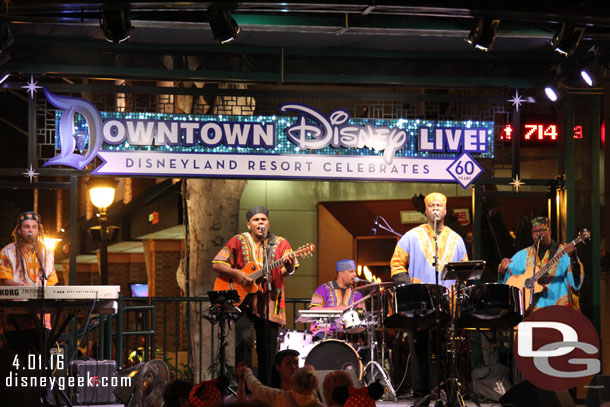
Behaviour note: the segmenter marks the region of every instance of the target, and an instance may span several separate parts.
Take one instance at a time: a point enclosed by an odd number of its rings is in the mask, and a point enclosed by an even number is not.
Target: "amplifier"
[[[81,405],[93,404],[114,403],[116,399],[113,391],[117,388],[116,361],[112,360],[105,360],[101,361],[93,360],[79,360],[71,362],[70,367],[71,375],[74,377],[76,385],[72,388],[72,399],[73,403]]]

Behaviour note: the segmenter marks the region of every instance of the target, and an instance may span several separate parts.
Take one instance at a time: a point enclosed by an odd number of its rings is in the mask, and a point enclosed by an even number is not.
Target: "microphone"
[[[369,283],[371,282],[367,280],[362,278],[356,277],[354,277],[353,282],[356,283],[362,282],[363,283]]]
[[[32,239],[32,232],[28,232],[27,235],[28,238]]]
[[[440,211],[436,209],[432,211],[432,214],[435,219],[440,219]]]
[[[260,228],[259,228],[261,232],[262,235],[265,236],[266,228],[265,226],[260,226]]]
[[[375,218],[374,223],[372,228],[371,226],[370,233],[372,235],[376,235],[377,233],[377,226],[379,225],[378,222],[377,218]]]

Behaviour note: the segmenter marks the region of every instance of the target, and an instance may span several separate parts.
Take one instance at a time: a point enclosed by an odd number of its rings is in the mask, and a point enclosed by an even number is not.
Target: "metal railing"
[[[172,297],[126,298],[120,297],[118,303],[118,313],[112,316],[112,344],[108,345],[109,335],[101,329],[98,334],[100,349],[111,349],[110,353],[97,354],[103,359],[115,359],[119,368],[127,367],[128,365],[157,358],[162,359],[168,363],[174,377],[187,377],[194,373],[188,370],[193,358],[199,358],[199,377],[203,377],[203,348],[191,349],[191,338],[189,330],[193,323],[189,309],[193,309],[196,315],[205,315],[210,306],[209,299],[205,297]],[[307,329],[306,325],[294,322],[298,316],[298,310],[307,308],[310,298],[288,298],[286,301],[287,329]],[[216,338],[216,328],[214,324],[202,320],[197,333],[201,344],[204,337],[204,330],[210,329],[211,349],[210,359],[214,362],[217,356],[214,352],[214,342]]]

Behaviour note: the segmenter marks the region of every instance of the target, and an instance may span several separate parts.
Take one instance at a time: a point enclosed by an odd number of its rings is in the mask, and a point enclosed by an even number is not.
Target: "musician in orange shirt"
[[[258,377],[263,384],[270,384],[271,367],[276,350],[279,328],[286,323],[285,309],[284,278],[293,273],[298,264],[294,256],[290,255],[285,258],[281,264],[270,271],[272,292],[269,292],[268,311],[265,303],[267,287],[267,283],[263,283],[263,292],[250,295],[241,303],[242,314],[235,324],[236,342],[236,364],[244,360],[248,366],[252,366],[252,351],[255,331],[257,336],[256,347],[259,366]],[[232,237],[214,258],[212,264],[213,270],[229,279],[232,285],[250,286],[254,281],[242,269],[251,262],[255,262],[258,266],[264,266],[263,241],[268,249],[268,262],[270,263],[282,258],[293,251],[287,239],[270,232],[269,212],[264,206],[256,206],[248,210],[246,214],[248,231]],[[265,321],[268,312],[269,332],[265,341]]]
[[[58,280],[54,267],[54,255],[43,243],[43,228],[39,214],[35,212],[25,212],[19,215],[17,224],[13,232],[14,242],[4,247],[0,253],[0,286],[30,286],[53,285],[57,284]],[[4,335],[10,348],[19,354],[24,355],[42,348],[39,344],[41,337],[36,328],[37,321],[34,316],[24,315],[15,315],[8,312],[0,312],[0,323],[4,331]],[[50,315],[46,314],[44,320],[45,329],[50,329]]]

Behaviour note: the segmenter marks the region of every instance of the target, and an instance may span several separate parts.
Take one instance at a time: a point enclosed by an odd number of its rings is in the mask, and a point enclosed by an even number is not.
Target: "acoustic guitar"
[[[531,311],[536,302],[534,298],[531,308],[529,305],[532,292],[532,284],[534,297],[547,289],[545,285],[540,284],[538,280],[544,276],[546,276],[553,266],[566,254],[566,250],[570,244],[576,245],[581,243],[590,238],[590,231],[584,229],[579,233],[578,237],[571,242],[559,248],[553,257],[533,275],[533,265],[528,265],[525,272],[523,274],[511,276],[506,282],[506,284],[516,287],[522,291],[523,293],[524,304],[527,312]]]
[[[263,291],[263,282],[265,275],[265,268],[254,262],[248,262],[241,271],[248,274],[253,281],[252,284],[245,286],[241,284],[234,283],[232,278],[223,274],[219,274],[215,281],[214,287],[214,291],[235,290],[239,293],[240,305],[248,295]],[[315,250],[315,245],[309,243],[300,247],[296,251],[291,252],[272,262],[269,266],[269,271],[281,265],[291,256],[304,258],[312,255]]]

